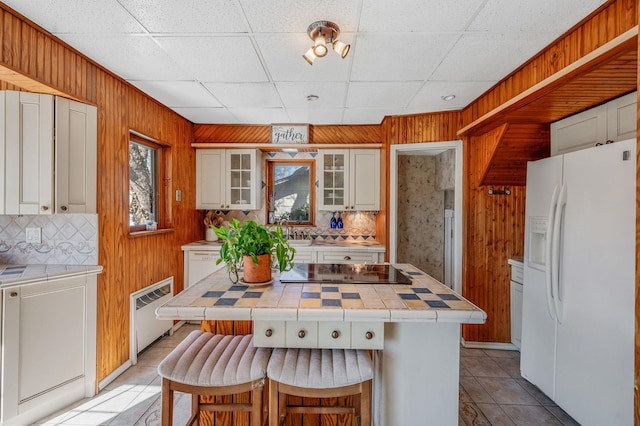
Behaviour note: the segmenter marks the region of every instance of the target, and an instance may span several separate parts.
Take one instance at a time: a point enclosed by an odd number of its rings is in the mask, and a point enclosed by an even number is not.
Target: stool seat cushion
[[[361,383],[373,378],[373,364],[370,356],[365,350],[343,349],[318,349],[276,348],[272,354],[267,369],[268,377],[280,383],[304,388],[321,389],[336,388]]]
[[[235,336],[214,334],[197,330],[190,333],[158,366],[159,375],[172,381],[190,385],[207,387],[230,386],[247,383],[265,378],[271,348],[257,348],[253,346],[253,335]]]

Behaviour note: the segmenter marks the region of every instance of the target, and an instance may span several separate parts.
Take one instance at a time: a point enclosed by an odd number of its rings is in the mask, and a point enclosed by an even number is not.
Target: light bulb
[[[323,57],[327,54],[328,50],[324,37],[323,37],[318,36],[315,40],[314,46],[313,49],[314,54],[318,57]]]
[[[350,49],[350,45],[342,42],[336,39],[333,43],[333,50],[337,53],[344,59],[347,55]]]

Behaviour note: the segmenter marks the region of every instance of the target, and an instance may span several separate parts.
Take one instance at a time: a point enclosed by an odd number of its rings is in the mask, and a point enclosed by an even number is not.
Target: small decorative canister
[[[217,235],[215,233],[214,229],[210,227],[209,226],[206,230],[205,240],[208,241],[217,241],[218,239]]]

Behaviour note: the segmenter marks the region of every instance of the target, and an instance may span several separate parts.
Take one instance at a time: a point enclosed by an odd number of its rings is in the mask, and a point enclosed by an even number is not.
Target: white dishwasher
[[[523,261],[519,258],[513,258],[508,260],[508,264],[511,265],[510,298],[511,316],[510,315],[511,325],[511,341],[519,350],[521,346],[522,322],[523,283]]]
[[[187,261],[185,269],[185,282],[186,286],[190,286],[201,280],[203,278],[224,266],[224,262],[216,266],[216,262],[219,257],[219,249],[217,250],[191,250],[185,251]]]

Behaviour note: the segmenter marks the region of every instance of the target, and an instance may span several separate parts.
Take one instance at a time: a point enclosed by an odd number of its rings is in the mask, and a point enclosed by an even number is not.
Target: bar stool
[[[192,414],[187,425],[191,425],[197,422],[201,411],[217,411],[250,412],[251,426],[261,425],[263,411],[263,387],[271,348],[254,348],[252,335],[238,336],[218,335],[197,330],[190,333],[158,366],[158,372],[162,379],[162,426],[169,426],[173,425],[173,392],[178,391],[192,394]],[[199,395],[215,396],[236,394],[251,391],[251,403],[231,403],[227,404],[201,403]]]
[[[351,414],[360,419],[360,426],[371,426],[371,393],[373,374],[373,363],[367,351],[348,349],[316,349],[276,348],[272,353],[267,369],[269,400],[269,426],[276,426],[285,420],[287,413],[342,414]],[[353,405],[315,406],[287,405],[287,395],[316,398],[328,398],[353,396]]]

